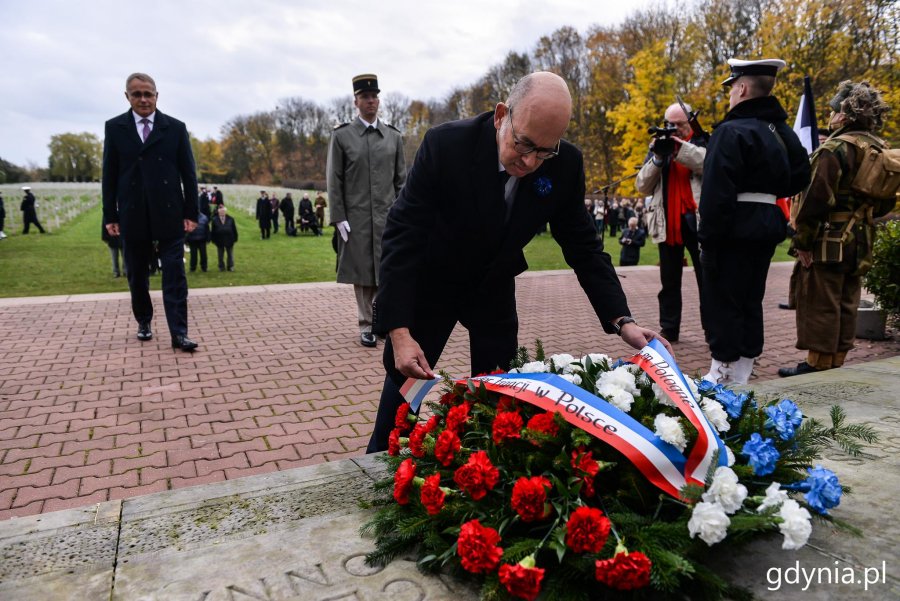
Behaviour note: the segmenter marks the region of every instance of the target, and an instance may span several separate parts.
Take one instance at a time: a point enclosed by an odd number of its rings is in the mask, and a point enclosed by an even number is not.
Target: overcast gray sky
[[[273,109],[281,98],[299,96],[323,104],[351,92],[351,78],[358,73],[376,72],[383,93],[396,91],[415,99],[444,98],[453,87],[471,84],[512,50],[530,53],[539,37],[568,24],[584,34],[592,24],[617,24],[637,9],[650,5],[650,0],[438,0],[382,0],[378,2],[358,0],[165,0],[150,2],[127,0],[0,0],[0,54],[3,58],[3,85],[0,92],[0,157],[22,166],[31,161],[45,167],[51,135],[68,132],[93,132],[102,138],[104,121],[129,108],[123,94],[125,77],[134,70],[150,73],[157,81],[160,110],[185,121],[194,136],[219,138],[221,126],[232,116]]]

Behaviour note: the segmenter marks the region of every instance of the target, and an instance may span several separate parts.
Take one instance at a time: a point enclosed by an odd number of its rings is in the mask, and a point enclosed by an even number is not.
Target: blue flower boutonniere
[[[536,193],[539,197],[545,197],[549,195],[553,188],[552,181],[549,177],[541,176],[536,179],[533,183],[534,189]]]

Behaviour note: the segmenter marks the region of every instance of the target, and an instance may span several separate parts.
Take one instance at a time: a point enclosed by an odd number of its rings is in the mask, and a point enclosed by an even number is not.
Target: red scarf
[[[681,216],[689,212],[696,212],[697,204],[693,196],[692,189],[690,183],[691,170],[677,162],[673,158],[669,164],[667,187],[666,238],[666,244],[673,245],[684,245],[681,229],[682,220]]]

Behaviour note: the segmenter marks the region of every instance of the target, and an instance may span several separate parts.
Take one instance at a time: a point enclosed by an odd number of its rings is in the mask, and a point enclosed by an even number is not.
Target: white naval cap
[[[786,66],[785,60],[777,59],[745,60],[731,58],[727,61],[731,69],[730,76],[720,84],[726,86],[730,85],[737,79],[742,76],[754,75],[775,76],[777,75],[778,70]]]

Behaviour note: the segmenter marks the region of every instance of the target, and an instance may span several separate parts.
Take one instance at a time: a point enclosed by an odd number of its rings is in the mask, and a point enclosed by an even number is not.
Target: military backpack
[[[900,149],[890,149],[885,141],[867,132],[853,132],[839,135],[835,137],[853,145],[859,150],[858,169],[854,178],[850,183],[850,192],[877,200],[893,200],[900,187]]]

